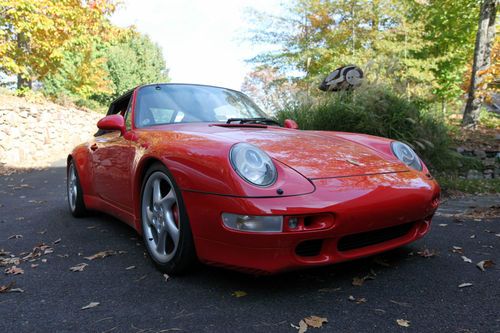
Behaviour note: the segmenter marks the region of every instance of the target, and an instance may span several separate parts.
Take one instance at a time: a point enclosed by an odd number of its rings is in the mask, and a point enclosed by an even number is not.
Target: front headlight
[[[277,172],[274,164],[269,156],[260,149],[252,145],[245,143],[238,143],[231,148],[230,155],[230,161],[232,166],[239,176],[250,183],[259,186],[268,186],[274,183],[277,176]]]
[[[401,142],[396,141],[391,143],[391,147],[394,154],[398,159],[407,165],[419,171],[422,171],[423,167],[419,157],[408,145]]]

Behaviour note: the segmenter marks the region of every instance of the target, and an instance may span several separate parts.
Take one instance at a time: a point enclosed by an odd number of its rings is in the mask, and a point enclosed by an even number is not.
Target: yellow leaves
[[[83,50],[93,47],[92,40],[107,32],[106,26],[110,24],[106,17],[114,11],[116,0],[98,0],[91,2],[95,5],[86,6],[85,2],[77,1],[42,0],[35,1],[29,0],[2,0],[0,6],[3,15],[0,19],[0,67],[11,74],[19,74],[30,75],[40,79],[56,70],[63,58],[63,54],[71,45],[71,41],[78,39],[82,40],[81,46]]]

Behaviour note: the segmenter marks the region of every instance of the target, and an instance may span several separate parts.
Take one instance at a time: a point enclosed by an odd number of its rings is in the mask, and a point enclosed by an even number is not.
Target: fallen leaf
[[[239,290],[241,291],[236,291],[231,294],[232,296],[237,297],[237,298],[246,296],[248,294],[244,291],[243,291]]]
[[[88,257],[83,257],[88,260],[102,259],[109,256],[114,255],[118,252],[111,250],[105,250],[107,251],[102,251],[97,253],[93,255]]]
[[[307,331],[308,325],[304,322],[306,321],[302,320],[299,323],[299,328],[298,333],[305,333]]]
[[[317,328],[321,328],[323,324],[328,322],[327,318],[320,317],[316,316],[312,316],[304,318],[305,323],[310,327]]]
[[[166,283],[169,279],[170,278],[168,274],[163,274],[163,276],[165,280]]]
[[[491,260],[483,260],[479,262],[475,265],[482,271],[485,271],[486,268],[489,268],[493,266],[494,264],[495,263]]]
[[[31,264],[31,268],[35,268],[39,266],[39,264]]]
[[[15,282],[13,281],[11,282],[6,285],[0,285],[0,293],[4,293],[9,291],[15,284]]]
[[[43,258],[45,259],[41,259],[41,262],[46,263],[47,261],[47,259]]]
[[[24,291],[23,289],[19,288],[13,288],[8,291],[10,292],[16,292],[23,293]]]
[[[24,274],[24,270],[20,268],[15,266],[11,266],[10,268],[5,269],[4,273],[9,274],[15,275]]]
[[[454,246],[452,248],[452,252],[455,253],[463,254],[463,249],[462,247]]]
[[[422,250],[417,252],[418,255],[425,258],[429,258],[433,257],[437,255],[437,252],[434,250],[430,250],[426,248]]]
[[[473,239],[477,237],[475,235],[471,235],[470,238]]]
[[[473,285],[472,283],[463,283],[461,284],[457,287],[462,288],[469,287]]]
[[[130,266],[124,269],[128,270],[134,269],[137,267],[135,266]]]
[[[410,327],[410,321],[403,319],[397,319],[396,321],[399,326],[406,327]]]
[[[82,307],[81,310],[83,310],[93,308],[99,305],[101,303],[97,302],[91,302],[87,305]]]
[[[41,234],[42,234],[42,235],[46,233],[48,231],[46,229],[38,232],[36,233]]]
[[[348,300],[357,303],[355,304],[359,304],[366,303],[367,302],[366,298],[355,298],[354,296],[350,295],[348,298]]]
[[[472,263],[472,260],[468,258],[465,256],[461,256],[461,258],[462,258],[464,262],[471,263]]]
[[[437,225],[441,227],[445,227],[449,224],[439,224]]]
[[[54,241],[53,242],[54,245],[60,243],[61,242],[61,238],[58,239]]]
[[[19,239],[23,238],[23,235],[17,234],[13,235],[12,235],[7,238],[9,239]]]
[[[362,286],[365,280],[363,279],[365,278],[354,277],[352,281],[352,285],[355,286]]]
[[[500,237],[500,233],[498,233],[494,235],[497,237]]]
[[[75,266],[71,267],[70,266],[70,270],[74,272],[82,272],[88,264],[85,263],[81,263]]]

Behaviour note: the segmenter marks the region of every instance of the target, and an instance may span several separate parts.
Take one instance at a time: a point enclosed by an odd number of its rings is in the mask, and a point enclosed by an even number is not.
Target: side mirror
[[[123,135],[125,131],[125,122],[123,116],[115,114],[116,115],[110,115],[103,118],[98,121],[97,126],[99,129],[107,131],[120,131]]]
[[[286,119],[284,122],[284,127],[286,128],[295,129],[299,129],[299,127],[298,125],[294,120],[290,119]]]

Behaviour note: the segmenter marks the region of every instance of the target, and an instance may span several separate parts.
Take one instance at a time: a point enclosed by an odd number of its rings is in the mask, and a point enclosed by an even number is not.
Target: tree
[[[335,68],[348,64],[356,64],[363,68],[369,81],[390,84],[398,91],[407,93],[408,97],[415,95],[422,96],[429,96],[434,85],[435,80],[433,72],[428,69],[433,67],[433,60],[417,56],[430,42],[425,39],[425,24],[418,20],[411,20],[409,14],[415,5],[413,1],[385,0],[347,0],[343,1],[323,0],[295,0],[291,6],[285,8],[286,14],[282,16],[271,16],[261,13],[253,14],[254,19],[258,26],[251,31],[251,40],[257,43],[274,45],[274,50],[260,54],[250,61],[258,65],[263,64],[280,68],[284,72],[292,73],[299,71],[302,75],[301,80],[317,83],[322,78]]]
[[[264,65],[258,67],[247,75],[244,80],[242,85],[241,90],[248,95],[254,100],[266,111],[273,114],[279,110],[283,109],[290,100],[298,93],[298,86],[279,73],[278,69]]]
[[[485,88],[484,79],[484,75],[488,70],[491,64],[491,52],[495,38],[496,28],[495,22],[496,18],[496,14],[497,0],[483,0],[481,4],[478,28],[474,52],[474,58],[471,76],[471,83],[469,87],[467,102],[464,112],[462,123],[463,127],[470,127],[474,128],[477,124],[479,120],[480,108],[484,99],[484,95],[479,91]]]
[[[133,30],[127,30],[123,36],[106,51],[107,60],[106,65],[113,87],[112,97],[117,97],[126,91],[138,85],[146,83],[152,83],[169,81],[168,72],[161,48],[158,44],[153,43],[148,36],[142,35]]]
[[[473,54],[477,16],[479,12],[478,0],[418,0],[412,6],[412,10],[408,12],[409,20],[424,22],[424,39],[427,45],[415,55],[422,59],[433,59],[434,65],[429,68],[436,80],[433,93],[441,103],[444,111],[448,101],[455,99],[463,93],[461,86],[463,78]]]
[[[18,88],[30,87],[32,80],[36,79],[40,80],[57,70],[64,58],[64,52],[72,46],[76,46],[81,50],[87,50],[92,47],[92,39],[106,31],[107,23],[106,16],[112,13],[115,8],[115,0],[89,0],[85,1],[77,0],[0,0],[0,70],[6,74],[18,76]]]

